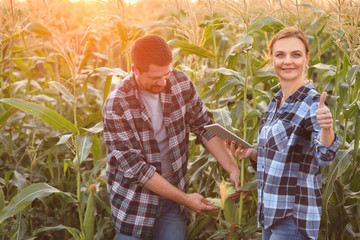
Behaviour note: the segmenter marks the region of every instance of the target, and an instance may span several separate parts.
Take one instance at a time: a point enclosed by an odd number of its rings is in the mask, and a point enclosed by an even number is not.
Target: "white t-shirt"
[[[156,94],[146,91],[139,89],[139,93],[141,101],[144,105],[149,113],[156,140],[157,140],[160,152],[162,177],[163,176],[169,183],[174,184],[176,180],[175,176],[169,156],[169,141],[165,126],[164,127],[163,117],[162,106],[160,98],[160,94]]]

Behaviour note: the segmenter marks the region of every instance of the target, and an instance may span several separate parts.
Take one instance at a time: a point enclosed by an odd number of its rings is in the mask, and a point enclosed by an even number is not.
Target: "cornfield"
[[[360,239],[360,158],[359,154],[360,120],[360,2],[356,0],[239,0],[235,1],[225,0],[148,0],[128,2],[120,0],[71,2],[67,0],[31,0],[23,1],[1,0],[0,54],[0,239],[114,239],[115,235],[112,223],[106,185],[106,148],[103,137],[102,106],[111,89],[130,72],[131,61],[129,55],[130,47],[135,40],[147,34],[159,34],[167,40],[173,51],[173,66],[185,72],[191,78],[214,120],[248,141],[255,144],[260,120],[270,100],[279,89],[279,82],[270,64],[266,47],[272,36],[284,26],[298,25],[303,30],[310,43],[311,53],[307,74],[319,92],[326,91],[330,108],[334,117],[334,127],[342,142],[334,163],[329,167],[322,168],[323,190],[323,208],[319,239]],[[227,183],[228,176],[215,159],[201,146],[193,144],[195,137],[191,136],[188,171],[189,192],[196,192],[213,201],[220,211],[190,215],[187,229],[188,239],[261,239],[261,229],[257,228],[256,214],[257,200],[256,173],[247,160],[238,161],[241,171],[241,195],[237,201],[229,197],[236,190]]]

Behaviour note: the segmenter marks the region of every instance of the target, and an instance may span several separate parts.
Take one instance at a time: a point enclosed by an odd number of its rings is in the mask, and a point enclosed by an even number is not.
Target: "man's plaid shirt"
[[[313,84],[309,82],[300,88],[286,100],[280,109],[277,109],[282,97],[282,89],[277,93],[270,103],[260,124],[258,138],[257,176],[258,180],[258,219],[265,229],[270,227],[287,216],[292,214],[299,230],[312,239],[317,239],[321,216],[322,197],[321,190],[322,186],[320,166],[329,166],[334,159],[339,145],[338,136],[329,148],[319,142],[320,129],[315,112],[318,108],[320,98],[320,94],[315,91]]]
[[[110,197],[112,216],[116,230],[123,234],[145,239],[151,238],[155,217],[158,208],[159,196],[144,187],[145,182],[157,171],[161,175],[160,151],[152,127],[150,116],[143,104],[141,103],[133,74],[129,74],[109,95],[105,103],[103,111],[104,137],[108,147],[107,176],[108,191]],[[169,140],[169,152],[174,172],[178,180],[177,188],[186,192],[186,178],[188,157],[189,135],[190,130],[197,135],[196,143],[204,144],[214,136],[209,132],[204,130],[204,126],[210,124],[211,120],[205,106],[196,91],[190,79],[181,71],[173,69],[164,91],[160,95],[163,111],[163,117]]]

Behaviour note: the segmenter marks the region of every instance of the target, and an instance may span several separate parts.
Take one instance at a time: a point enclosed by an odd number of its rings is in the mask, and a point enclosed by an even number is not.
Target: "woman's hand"
[[[331,113],[329,109],[325,106],[325,102],[327,94],[326,92],[323,92],[320,98],[320,100],[318,108],[316,112],[317,119],[319,124],[321,128],[326,129],[332,129],[333,125],[333,118]]]
[[[321,95],[319,105],[317,110],[316,111],[316,116],[319,124],[321,128],[320,138],[319,141],[325,145],[330,146],[333,142],[335,138],[334,132],[333,129],[333,118],[331,113],[329,109],[325,106],[325,102],[327,94],[328,93],[324,92]]]
[[[236,147],[235,143],[233,140],[229,145],[229,141],[227,140],[225,140],[226,144],[226,146],[231,152],[234,156],[240,159],[249,158],[256,162],[257,162],[257,150],[254,148],[249,148],[245,149],[241,147],[243,146],[240,144]]]

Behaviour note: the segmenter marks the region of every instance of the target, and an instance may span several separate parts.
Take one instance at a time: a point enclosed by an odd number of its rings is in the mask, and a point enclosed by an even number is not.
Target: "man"
[[[109,95],[103,108],[104,136],[108,149],[107,178],[108,190],[110,197],[113,221],[116,229],[117,239],[186,239],[186,222],[184,216],[184,206],[198,213],[204,211],[218,209],[212,203],[199,194],[195,193],[186,194],[186,179],[190,130],[197,135],[196,143],[201,143],[210,151],[230,175],[230,179],[238,190],[239,168],[231,153],[226,147],[224,141],[204,129],[211,121],[205,106],[199,97],[190,79],[181,71],[171,68],[172,54],[171,50],[164,39],[156,35],[148,35],[136,41],[131,49],[132,71]]]

